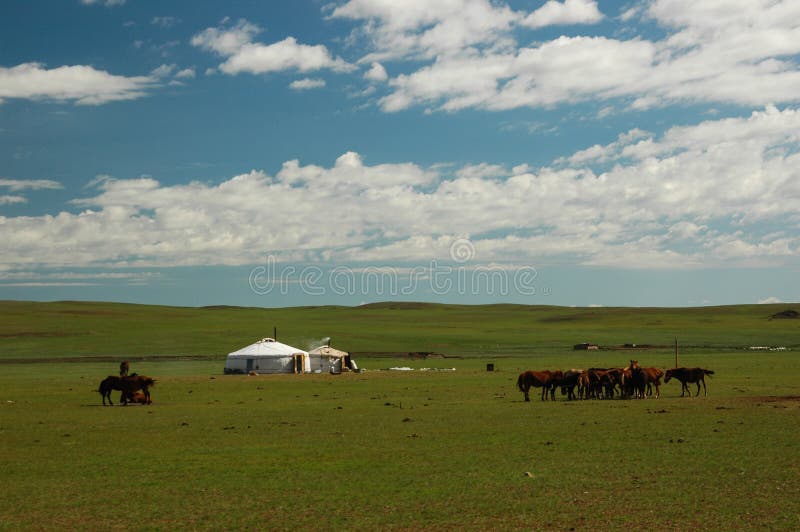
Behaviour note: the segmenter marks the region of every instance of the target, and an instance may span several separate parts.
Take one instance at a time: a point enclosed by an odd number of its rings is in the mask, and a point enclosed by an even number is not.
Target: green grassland
[[[82,303],[2,303],[0,338],[0,469],[3,473],[0,530],[108,529],[529,530],[631,529],[636,530],[800,530],[800,359],[797,347],[800,320],[768,319],[788,306],[721,307],[706,309],[583,309],[509,306],[463,307],[388,304],[357,308],[245,309],[194,309]],[[713,368],[708,397],[682,398],[676,381],[662,386],[662,398],[641,400],[524,402],[514,382],[523,369],[616,366],[636,357],[645,365],[671,366],[673,336],[681,338],[681,363]],[[436,351],[449,357],[421,359],[363,355],[357,359],[364,373],[302,375],[223,376],[224,353],[270,333],[274,324],[287,343],[331,335],[338,347],[366,353]],[[97,382],[116,371],[117,356],[131,357],[133,370],[156,378],[152,406],[102,407]],[[611,346],[632,342],[664,346],[645,350],[572,351],[572,344],[585,340]],[[748,345],[782,345],[792,349],[778,352],[744,350]],[[383,371],[400,365],[415,368],[412,372]]]
[[[489,353],[524,356],[566,349],[585,341],[610,346],[632,343],[671,347],[676,336],[683,347],[716,349],[758,345],[800,347],[800,319],[770,319],[775,314],[792,305],[752,305],[692,308],[581,308],[510,305],[467,306],[406,303],[386,303],[352,307],[302,307],[279,309],[224,307],[193,308],[81,302],[44,303],[0,301],[0,358],[106,357],[111,356],[129,357],[158,355],[219,357],[265,336],[271,336],[277,326],[279,340],[306,349],[315,338],[332,337],[335,346],[355,353],[429,351],[460,355],[481,355]]]

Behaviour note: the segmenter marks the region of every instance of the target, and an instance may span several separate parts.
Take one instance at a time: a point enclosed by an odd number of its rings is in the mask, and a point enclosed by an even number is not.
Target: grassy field
[[[301,317],[316,317],[314,334],[342,337],[349,331],[362,351],[438,350],[459,358],[417,359],[362,356],[363,373],[335,375],[222,376],[226,340],[216,339],[215,349],[172,352],[166,328],[185,340],[193,329],[243,331],[245,327],[230,316],[240,312],[255,324],[265,320],[258,309],[207,310],[64,303],[18,304],[31,306],[8,317],[20,324],[16,332],[64,332],[63,336],[17,336],[4,318],[0,372],[0,466],[4,478],[0,509],[0,529],[207,529],[588,530],[600,528],[646,530],[800,530],[800,360],[795,351],[749,352],[743,345],[797,345],[797,320],[768,320],[780,307],[727,307],[707,310],[559,309],[516,307],[393,308],[357,309],[291,309],[277,326],[301,330]],[[671,366],[671,349],[572,351],[570,345],[583,339],[611,345],[634,341],[656,343],[657,334],[681,323],[696,345],[681,350],[681,363],[713,368],[708,397],[681,399],[679,383],[665,384],[661,399],[525,403],[513,383],[523,369],[624,365],[633,352],[644,365]],[[116,361],[91,356],[142,355],[131,370],[156,377],[152,406],[102,407],[96,384],[117,369]],[[461,339],[450,328],[493,337],[484,352]],[[115,331],[128,341],[141,337],[134,350],[106,350]],[[64,314],[76,310],[114,312],[131,318],[99,319],[96,314]],[[205,354],[208,358],[147,359],[150,354]],[[51,360],[31,365],[14,359],[37,356]],[[76,333],[93,329],[85,348]],[[383,371],[392,366],[411,366],[416,372]],[[449,350],[430,347],[439,340],[456,346]],[[503,344],[501,330],[512,331],[521,328]],[[79,363],[57,359],[84,355]],[[221,312],[228,324],[209,318]],[[383,334],[391,348],[380,349]],[[424,371],[420,368],[456,369],[452,371]]]
[[[139,357],[159,355],[219,357],[273,333],[277,326],[279,340],[306,349],[322,337],[332,337],[335,346],[353,352],[394,352],[427,351],[461,355],[505,354],[522,356],[568,349],[583,341],[612,346],[634,343],[671,347],[676,336],[685,348],[715,350],[757,345],[800,347],[800,319],[770,319],[793,305],[752,305],[692,308],[581,308],[505,305],[469,306],[404,303],[388,303],[351,307],[305,307],[272,309],[218,307],[204,308],[168,307],[108,303],[66,302],[47,303],[0,301],[0,359],[20,359],[66,357]]]

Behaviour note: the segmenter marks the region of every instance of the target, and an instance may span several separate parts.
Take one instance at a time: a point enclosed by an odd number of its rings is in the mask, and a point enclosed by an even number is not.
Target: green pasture
[[[473,530],[590,530],[594,529],[675,530],[798,530],[800,522],[800,360],[794,352],[747,352],[685,353],[685,363],[713,368],[708,397],[681,399],[679,383],[665,384],[663,398],[643,400],[525,402],[514,386],[517,374],[525,368],[618,365],[627,352],[542,353],[534,357],[501,356],[427,360],[363,358],[361,374],[324,375],[222,376],[219,360],[141,361],[131,369],[157,378],[151,406],[103,407],[95,390],[100,379],[118,369],[113,362],[1,363],[0,367],[0,468],[3,472],[3,495],[0,499],[0,529],[123,529],[150,530],[182,529]],[[662,362],[643,352],[639,358],[647,365]],[[391,366],[412,366],[413,372],[384,371]],[[419,371],[423,368],[452,369],[456,371]],[[486,372],[487,362],[495,364],[496,372]]]
[[[387,303],[354,308],[338,307],[277,309],[187,308],[76,302],[43,303],[0,302],[0,530],[126,529],[424,530],[799,530],[800,519],[800,319],[771,319],[792,304],[682,309],[598,309],[501,305],[475,307]],[[633,357],[646,366],[672,367],[674,336],[680,339],[680,364],[714,369],[708,397],[680,398],[680,384],[665,384],[661,399],[593,401],[524,402],[514,383],[521,370],[624,365]],[[223,376],[225,354],[271,333],[277,325],[279,340],[301,347],[329,335],[336,347],[355,352],[363,373],[295,375]],[[157,379],[151,406],[103,407],[96,387],[101,379],[116,372],[121,358],[131,359],[131,370]],[[572,351],[573,344],[585,341],[601,344],[600,351]],[[784,346],[787,351],[750,351],[748,346]],[[418,351],[444,354],[426,359],[401,355]],[[621,349],[625,343],[650,344],[648,349]],[[389,371],[406,365],[415,371]]]
[[[334,346],[356,353],[425,351],[468,356],[490,354],[523,355],[568,350],[576,343],[590,342],[609,347],[632,343],[671,347],[676,336],[682,347],[717,350],[753,346],[782,346],[800,348],[800,319],[770,319],[775,314],[793,307],[787,304],[686,308],[582,308],[509,305],[468,306],[407,303],[386,303],[352,307],[302,307],[278,309],[217,307],[205,308],[172,307],[86,302],[55,302],[49,303],[0,301],[0,360],[63,357],[145,357],[157,355],[219,357],[273,333],[276,326],[279,340],[306,349],[324,337],[332,337]]]

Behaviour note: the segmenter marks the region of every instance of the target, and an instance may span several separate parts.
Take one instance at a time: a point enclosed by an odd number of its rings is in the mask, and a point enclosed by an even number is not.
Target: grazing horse
[[[520,391],[524,393],[525,401],[530,401],[529,394],[530,387],[542,387],[541,401],[546,400],[546,395],[550,388],[555,376],[554,373],[548,370],[543,371],[527,371],[520,374],[517,381],[517,385]],[[562,372],[558,371],[556,373],[560,374]]]
[[[120,377],[123,377],[128,376],[130,366],[128,361],[121,361],[119,369],[119,373]]]
[[[111,398],[111,391],[117,390],[122,391],[120,401],[126,406],[129,397],[132,397],[134,393],[140,390],[144,393],[146,404],[151,404],[149,388],[155,384],[154,379],[144,376],[132,376],[121,377],[115,376],[109,376],[100,383],[98,390],[103,399],[103,405],[105,405],[106,398],[108,398],[109,405],[113,405]]]
[[[697,391],[695,397],[699,395],[700,385],[702,383],[704,392],[704,396],[708,396],[705,381],[705,375],[711,376],[715,373],[710,370],[697,367],[693,368],[679,367],[681,368],[667,369],[664,382],[668,383],[672,377],[680,381],[682,385],[682,392],[681,397],[684,397],[687,392],[691,398],[691,392],[687,383],[696,383],[697,387]]]

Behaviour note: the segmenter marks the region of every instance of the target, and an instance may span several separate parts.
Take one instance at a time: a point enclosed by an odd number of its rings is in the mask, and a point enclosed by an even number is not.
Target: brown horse
[[[152,404],[152,400],[148,403],[148,398],[142,391],[137,391],[130,395],[126,395],[125,398],[127,403],[141,404]]]
[[[113,406],[110,393],[114,390],[122,391],[120,400],[123,405],[127,405],[128,397],[132,397],[135,392],[141,390],[145,396],[146,404],[151,404],[149,388],[155,384],[154,379],[144,376],[131,376],[122,377],[114,376],[109,376],[100,383],[98,390],[103,399],[104,406],[107,397],[109,404]]]
[[[632,397],[642,399],[646,398],[646,390],[647,386],[650,382],[648,373],[637,364],[637,365],[630,367],[629,387],[629,391]]]
[[[627,368],[626,367],[625,378],[626,382],[625,389],[628,395],[634,395],[632,383],[628,382],[632,375],[632,372],[640,369],[646,373],[646,378],[644,378],[646,384],[648,397],[653,395],[653,385],[656,389],[656,400],[661,396],[661,379],[664,375],[664,371],[657,368],[644,368],[640,366],[638,360],[631,360]],[[637,377],[637,379],[644,379],[641,377]]]
[[[658,398],[660,397],[660,378],[664,375],[664,371],[658,368],[652,367],[641,368],[648,374],[647,393],[648,396],[652,396],[653,393],[652,388],[654,385],[656,394],[655,397]]]
[[[551,387],[554,378],[561,379],[560,372],[552,372],[548,370],[543,371],[527,371],[520,374],[517,381],[517,385],[520,391],[524,392],[525,401],[530,401],[529,394],[530,387],[542,387],[541,401],[546,400],[546,396]]]
[[[122,361],[120,364],[119,373],[120,377],[128,376],[129,372],[130,366],[128,361]]]
[[[575,369],[571,369],[564,372],[562,378],[556,383],[554,383],[554,387],[559,386],[561,387],[561,395],[567,395],[568,400],[578,399],[575,393],[575,388],[579,386],[579,379],[582,373],[582,370]]]
[[[693,368],[679,367],[681,368],[667,369],[664,382],[668,383],[672,377],[680,381],[682,385],[682,392],[681,397],[684,397],[687,392],[691,398],[691,392],[687,383],[696,383],[697,387],[697,391],[695,397],[699,395],[700,385],[702,383],[704,392],[704,396],[708,396],[705,381],[705,375],[711,376],[715,373],[710,370],[697,367]]]

